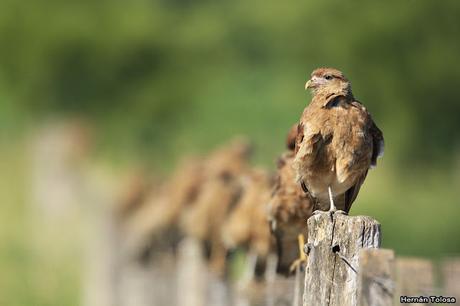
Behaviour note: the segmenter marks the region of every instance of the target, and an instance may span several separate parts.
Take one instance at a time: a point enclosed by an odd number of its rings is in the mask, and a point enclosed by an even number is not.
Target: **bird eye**
[[[332,78],[332,76],[331,75],[327,75],[323,77],[327,80],[331,80]]]

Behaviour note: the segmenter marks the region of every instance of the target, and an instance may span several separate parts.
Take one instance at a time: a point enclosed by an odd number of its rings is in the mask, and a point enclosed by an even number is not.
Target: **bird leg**
[[[337,207],[336,209],[333,198],[332,191],[330,186],[328,186],[328,190],[330,203],[330,207],[329,212],[332,213],[336,212],[337,211]]]
[[[341,210],[337,210],[337,209],[334,203],[332,192],[332,190],[330,186],[328,186],[328,190],[330,203],[330,207],[329,212],[331,215],[331,216],[335,213],[346,215],[348,214],[345,211]]]
[[[296,271],[299,267],[307,262],[307,257],[304,251],[305,239],[304,235],[299,233],[298,238],[299,254],[299,258],[294,261],[291,265],[290,268],[290,272]]]

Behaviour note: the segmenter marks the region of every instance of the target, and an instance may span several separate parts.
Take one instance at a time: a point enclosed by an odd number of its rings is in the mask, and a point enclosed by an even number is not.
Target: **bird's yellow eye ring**
[[[331,80],[333,77],[330,75],[326,75],[323,77],[327,80]]]

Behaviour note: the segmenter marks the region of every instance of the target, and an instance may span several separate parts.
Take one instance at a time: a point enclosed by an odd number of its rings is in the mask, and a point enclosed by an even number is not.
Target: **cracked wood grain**
[[[376,248],[380,247],[380,225],[375,219],[365,216],[355,216],[351,217],[335,213],[331,219],[330,213],[319,213],[308,219],[308,244],[309,254],[306,272],[303,302],[303,306],[315,306],[319,305],[332,306],[345,306],[358,305],[358,285],[359,253],[361,249]]]

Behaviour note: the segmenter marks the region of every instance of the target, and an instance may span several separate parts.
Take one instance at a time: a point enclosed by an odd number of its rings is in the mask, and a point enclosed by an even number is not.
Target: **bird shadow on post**
[[[358,305],[358,271],[360,250],[368,248],[378,248],[380,244],[380,225],[375,219],[365,216],[348,216],[336,213],[332,216],[326,212],[319,212],[308,219],[308,242],[306,246],[306,251],[308,255],[303,302],[304,306],[322,305],[335,306],[350,306]]]

